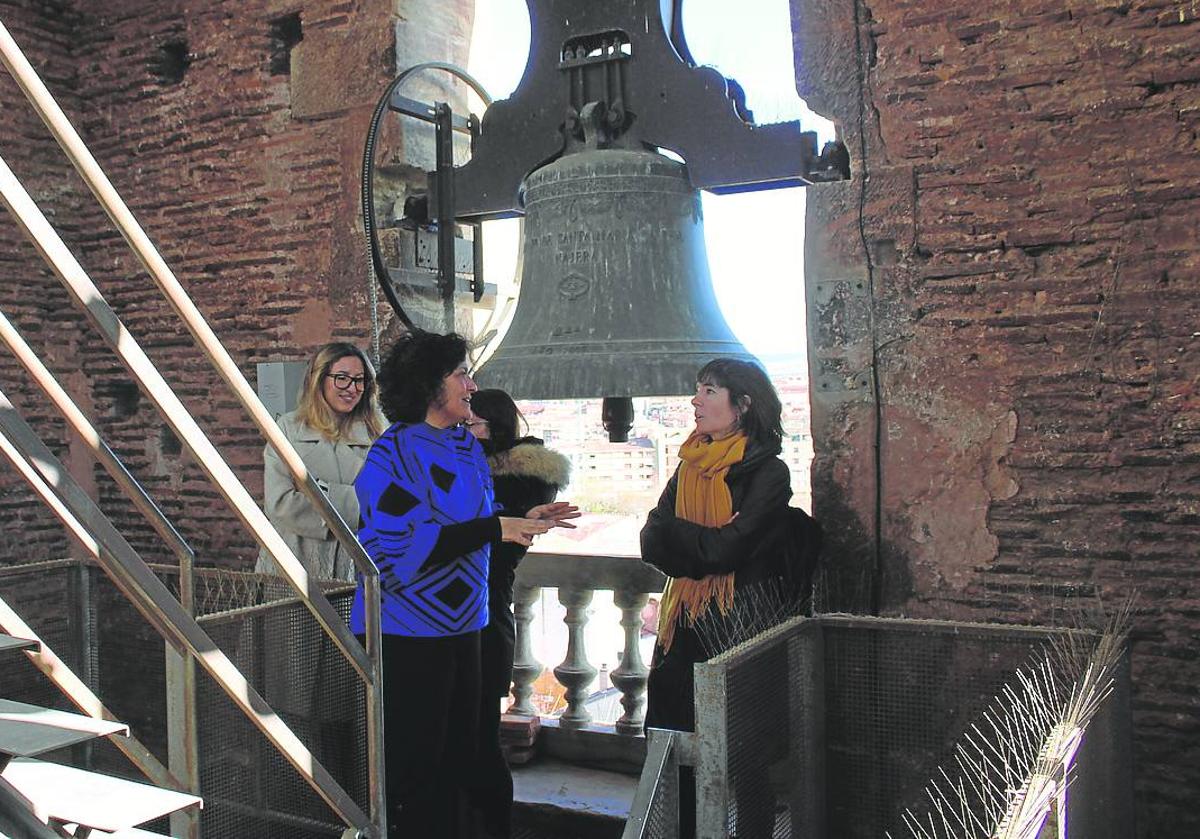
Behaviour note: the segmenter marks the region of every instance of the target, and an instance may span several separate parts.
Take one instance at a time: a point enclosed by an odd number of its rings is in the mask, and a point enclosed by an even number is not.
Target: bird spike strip
[[[1113,689],[1114,671],[1123,655],[1134,612],[1134,597],[1130,597],[1110,616],[1099,602],[1094,610],[1073,613],[1075,626],[1054,636],[1012,680],[956,744],[953,765],[940,767],[925,788],[930,805],[919,814],[908,808],[901,818],[913,839],[1036,839],[1074,773],[1073,758],[1086,728]]]
[[[693,625],[706,660],[714,657],[750,640],[765,631],[795,616],[808,613],[811,599],[784,580],[769,577],[767,580],[738,589],[731,607],[722,614],[714,603]]]

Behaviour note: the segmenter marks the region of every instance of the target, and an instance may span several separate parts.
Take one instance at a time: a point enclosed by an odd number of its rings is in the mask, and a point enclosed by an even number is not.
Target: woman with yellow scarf
[[[659,610],[658,633],[648,684],[647,726],[691,731],[695,726],[693,664],[707,658],[695,627],[697,619],[718,620],[733,607],[737,589],[783,575],[784,544],[789,532],[786,512],[791,494],[789,469],[779,456],[782,446],[781,402],[765,372],[752,362],[718,358],[699,370],[694,400],[696,428],[680,449],[681,462],[641,531],[642,558],[668,576]],[[681,836],[694,831],[694,787],[686,782],[681,785]]]

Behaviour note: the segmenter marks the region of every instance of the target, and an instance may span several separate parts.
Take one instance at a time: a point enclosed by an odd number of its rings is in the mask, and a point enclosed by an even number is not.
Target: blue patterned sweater
[[[408,425],[396,423],[374,443],[354,484],[360,507],[359,540],[380,571],[383,633],[419,637],[451,636],[479,630],[488,623],[487,588],[490,542],[499,539],[499,520],[496,515],[490,470],[478,441],[461,425],[439,430],[424,423]],[[350,617],[351,631],[364,632],[363,586],[360,579]]]

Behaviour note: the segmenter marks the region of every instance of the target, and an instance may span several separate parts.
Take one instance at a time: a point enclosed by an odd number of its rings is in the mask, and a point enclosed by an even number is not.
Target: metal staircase
[[[49,650],[24,652],[86,715],[82,724],[58,725],[74,715],[53,714],[35,725],[56,730],[59,747],[106,736],[155,783],[199,791],[197,685],[205,677],[224,697],[342,823],[343,836],[382,839],[385,822],[379,596],[379,574],[219,340],[155,248],[9,33],[0,22],[0,59],[192,336],[329,527],[354,560],[364,588],[366,605],[365,647],[291,550],[123,323],[1,156],[0,200],[104,340],[165,419],[166,423],[280,571],[276,582],[291,588],[294,600],[319,629],[333,659],[347,664],[362,693],[356,703],[365,716],[365,743],[358,761],[367,767],[365,790],[357,796],[334,778],[282,712],[278,713],[222,647],[198,620],[193,588],[198,578],[192,550],[6,316],[0,311],[0,340],[177,558],[177,589],[172,591],[129,543],[0,390],[0,454],[61,523],[85,561],[99,567],[168,646],[167,664],[172,723],[167,768],[144,747],[118,732],[128,732],[75,675]],[[117,780],[68,776],[31,758],[46,751],[27,728],[38,715],[12,703],[12,719],[0,724],[27,730],[9,742],[0,737],[0,837],[139,835],[134,826],[199,803],[197,796],[105,786]],[[17,639],[36,637],[1,599],[0,626]],[[199,819],[172,819],[173,835],[198,839]],[[102,807],[92,810],[82,805],[89,797]]]
[[[129,737],[127,724],[0,698],[0,835],[10,835],[15,839],[30,837],[113,837],[153,839],[163,835],[141,830],[139,826],[184,809],[203,806],[200,797],[35,758],[98,738]],[[0,634],[0,655],[10,656],[23,649],[40,651],[40,641]]]

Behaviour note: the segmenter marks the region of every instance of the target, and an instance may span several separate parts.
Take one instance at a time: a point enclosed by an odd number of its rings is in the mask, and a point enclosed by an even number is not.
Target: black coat
[[[726,476],[736,520],[723,527],[706,527],[678,518],[675,514],[678,468],[641,531],[642,559],[670,576],[700,579],[709,575],[735,573],[735,605],[741,592],[778,581],[796,596],[810,585],[820,531],[804,512],[787,506],[791,496],[789,468],[778,456],[780,450],[750,445],[742,461],[732,466]],[[656,645],[650,673],[646,725],[681,730],[694,730],[694,687],[693,664],[707,659],[703,643],[693,628],[678,621],[669,653]],[[706,619],[719,620],[714,606]]]
[[[488,457],[492,472],[496,500],[502,507],[501,516],[522,517],[532,508],[552,501],[569,480],[570,464],[564,456],[543,446],[537,438],[527,437],[519,440],[512,448]],[[515,640],[515,622],[512,610],[513,589],[516,567],[527,551],[524,545],[499,541],[491,546],[488,586],[489,622],[482,635],[482,687],[484,696],[507,696],[511,685]]]

